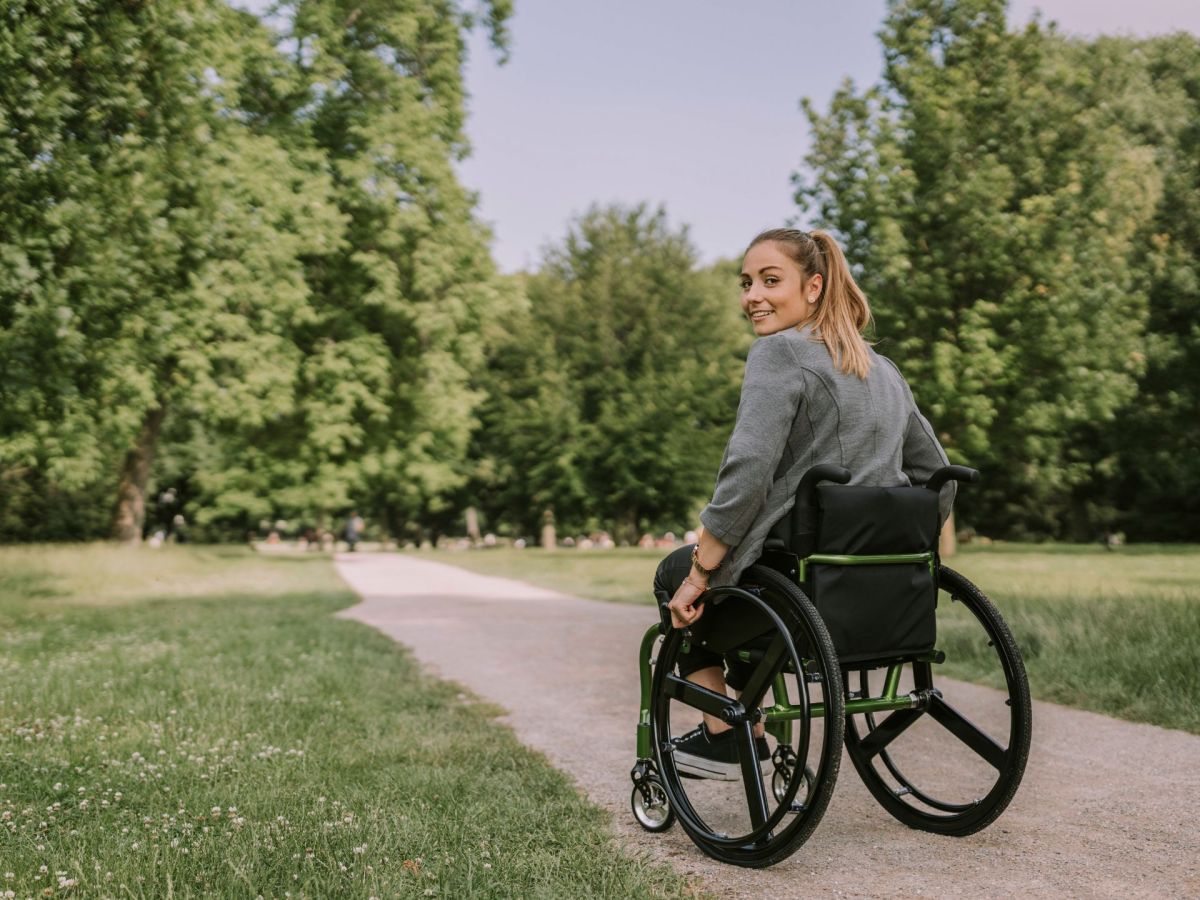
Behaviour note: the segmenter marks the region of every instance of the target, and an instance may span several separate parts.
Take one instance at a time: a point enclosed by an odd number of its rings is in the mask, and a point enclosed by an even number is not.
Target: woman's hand
[[[704,610],[704,605],[696,606],[694,601],[703,594],[706,588],[693,580],[694,574],[688,576],[675,593],[668,605],[671,615],[673,625],[677,630],[690,626],[700,618]]]

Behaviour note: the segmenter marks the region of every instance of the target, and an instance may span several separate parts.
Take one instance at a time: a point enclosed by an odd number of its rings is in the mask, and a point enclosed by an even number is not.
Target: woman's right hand
[[[705,592],[705,588],[691,580],[692,575],[680,585],[668,605],[673,625],[676,629],[688,628],[697,621],[703,613],[704,605],[695,606],[695,601]]]

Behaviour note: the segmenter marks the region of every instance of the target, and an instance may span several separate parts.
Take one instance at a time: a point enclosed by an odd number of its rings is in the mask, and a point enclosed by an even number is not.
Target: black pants
[[[732,656],[724,656],[698,645],[721,616],[718,611],[706,607],[701,617],[691,628],[693,636],[688,652],[680,656],[678,666],[680,676],[685,678],[696,671],[713,666],[725,667],[725,682],[736,690],[741,690],[745,685],[752,671],[751,664]],[[653,590],[660,604],[668,603],[691,570],[691,556],[694,545],[687,545],[674,551],[664,558],[659,565],[653,583]]]

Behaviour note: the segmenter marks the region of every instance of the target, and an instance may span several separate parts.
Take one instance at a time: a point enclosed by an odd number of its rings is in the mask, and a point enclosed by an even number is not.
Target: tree
[[[274,511],[320,521],[356,505],[396,532],[408,520],[436,515],[465,477],[462,462],[479,397],[468,384],[482,357],[479,334],[489,317],[503,315],[506,303],[488,252],[488,233],[474,218],[475,198],[460,186],[452,164],[468,151],[463,131],[465,34],[477,18],[439,0],[376,4],[326,0],[279,4],[289,23],[281,46],[290,46],[305,89],[280,117],[296,129],[296,141],[319,150],[333,187],[333,204],[345,223],[331,252],[308,258],[303,278],[314,299],[314,313],[295,332],[300,358],[291,414],[248,431],[227,445],[201,479],[210,498],[204,521],[244,524],[257,519],[266,498]],[[498,0],[484,6],[494,45],[503,50],[510,5]]]
[[[255,17],[214,0],[105,4],[92,8],[53,0],[15,5],[0,23],[0,189],[0,479],[6,484],[0,523],[32,536],[39,505],[62,495],[115,491],[114,533],[126,541],[140,538],[157,452],[166,441],[172,480],[185,482],[200,524],[239,531],[265,514],[321,515],[366,496],[383,515],[408,513],[433,504],[463,478],[459,467],[477,398],[466,385],[482,354],[474,338],[483,319],[498,305],[485,231],[471,218],[474,200],[457,182],[450,164],[467,150],[462,134],[464,33],[477,18],[439,0],[371,6],[316,1],[291,4],[290,33],[274,35]],[[502,47],[510,4],[497,0],[482,9],[495,43]]]
[[[547,251],[541,270],[526,285],[528,306],[490,356],[482,427],[477,433],[478,491],[486,511],[533,534],[546,507],[570,530],[607,527],[625,541],[635,540],[642,529],[687,523],[711,488],[722,448],[735,414],[741,364],[750,339],[745,328],[732,326],[736,304],[733,274],[720,286],[711,272],[699,270],[686,231],[671,231],[663,211],[637,207],[594,208],[574,223],[562,244]]]
[[[1007,31],[1002,0],[894,0],[881,33],[886,63],[884,83],[859,95],[851,84],[838,91],[826,116],[805,104],[815,138],[805,173],[796,175],[798,203],[817,221],[842,235],[875,311],[881,352],[897,360],[954,460],[984,468],[985,482],[960,500],[966,517],[993,533],[1009,536],[1079,536],[1092,526],[1075,520],[1074,492],[1094,478],[1091,454],[1071,442],[1081,425],[1111,421],[1136,391],[1147,299],[1134,267],[1140,237],[1163,191],[1151,149],[1107,120],[1097,79],[1078,59],[1077,44],[1034,22],[1019,34]]]
[[[1200,533],[1200,459],[1194,451],[1200,444],[1200,257],[1200,69],[1200,38],[1183,33],[1152,39],[1103,38],[1079,48],[1082,61],[1101,83],[1112,127],[1120,127],[1154,151],[1154,162],[1162,177],[1162,189],[1152,220],[1138,240],[1140,251],[1135,274],[1150,299],[1144,369],[1137,392],[1108,428],[1093,428],[1080,436],[1085,445],[1096,449],[1098,482],[1110,491],[1104,498],[1121,513],[1110,518],[1109,527],[1125,529],[1131,538],[1147,540],[1194,540]]]

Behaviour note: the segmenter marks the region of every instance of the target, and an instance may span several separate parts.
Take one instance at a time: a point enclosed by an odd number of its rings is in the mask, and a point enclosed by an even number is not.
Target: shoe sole
[[[724,781],[742,781],[742,771],[740,763],[724,763],[676,751],[674,755],[675,768],[681,776],[695,778]],[[773,765],[769,757],[759,762],[761,774],[765,777],[773,774]]]

